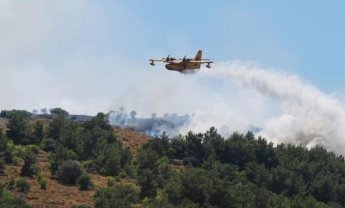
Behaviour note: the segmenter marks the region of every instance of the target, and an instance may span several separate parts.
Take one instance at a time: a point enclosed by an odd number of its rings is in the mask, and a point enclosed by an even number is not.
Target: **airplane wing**
[[[189,63],[195,63],[206,64],[210,64],[215,62],[209,61],[201,61],[203,60],[198,61],[192,60],[193,61],[189,61]]]
[[[160,59],[149,59],[150,62],[157,62],[155,61],[160,62],[166,62],[166,59],[164,58]]]
[[[193,61],[189,61],[189,63],[193,63],[206,64],[207,69],[208,68],[211,68],[211,63],[214,63],[212,61],[208,61],[198,60],[191,60]]]
[[[155,62],[159,62],[168,63],[176,64],[182,62],[181,60],[178,60],[174,58],[171,58],[167,57],[169,58],[154,59],[149,59],[150,65],[154,66],[155,64]]]
[[[163,59],[149,59],[150,65],[155,66],[155,62],[162,62],[166,63],[167,62],[166,58],[161,58]]]

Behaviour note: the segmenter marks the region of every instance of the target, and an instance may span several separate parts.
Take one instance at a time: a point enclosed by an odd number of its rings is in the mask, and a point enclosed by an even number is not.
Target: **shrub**
[[[131,185],[115,184],[117,185],[111,186],[113,187],[102,188],[98,190],[97,191],[94,197],[95,203],[95,208],[128,208],[133,207],[132,205],[138,202],[139,196],[138,192],[140,191]]]
[[[9,190],[13,190],[15,186],[15,184],[16,183],[14,179],[15,178],[11,178],[7,185],[7,189]]]
[[[1,157],[0,160],[0,176],[5,174],[4,169],[5,171],[5,162]]]
[[[114,177],[108,177],[107,180],[107,186],[110,187],[114,186],[116,183],[116,181]]]
[[[15,156],[12,158],[12,163],[15,165],[17,165],[23,160],[19,157]]]
[[[118,176],[114,176],[114,178],[116,181],[117,182],[121,182],[121,178]]]
[[[55,150],[57,146],[57,144],[55,140],[51,138],[46,138],[48,139],[44,139],[40,142],[42,143],[40,144],[42,149],[45,151],[55,151]]]
[[[37,173],[38,172],[38,168],[36,164],[35,166],[36,159],[36,155],[33,152],[29,151],[27,151],[24,155],[24,164],[21,171],[21,175],[23,176],[27,176],[29,177]]]
[[[62,145],[58,145],[54,153],[50,154],[49,159],[50,157],[50,169],[52,174],[55,175],[56,175],[59,168],[62,164],[64,161],[73,160],[77,160],[78,156],[74,151],[67,148]]]
[[[87,190],[93,185],[91,179],[89,175],[85,174],[84,174],[80,176],[77,182],[79,186],[80,190]]]
[[[27,193],[30,189],[30,184],[28,184],[24,178],[20,178],[22,179],[18,179],[16,182],[16,188],[20,189],[18,190],[25,193]]]
[[[39,182],[43,177],[42,173],[40,172],[36,174],[37,176],[37,181]]]
[[[7,149],[4,153],[4,161],[8,164],[14,163],[13,162],[13,157],[12,153],[8,150]]]
[[[26,147],[26,151],[28,151],[32,152],[36,154],[38,154],[39,150],[39,147],[36,145],[27,145]]]
[[[105,168],[101,168],[99,172],[101,175],[106,175],[106,169]]]
[[[17,197],[12,193],[11,192],[6,190],[7,189],[2,189],[0,192],[0,207],[9,208],[29,208],[29,205],[27,205],[24,199]]]
[[[20,145],[14,145],[13,148],[12,152],[14,156],[21,157],[23,157],[25,154],[26,150],[24,146]]]
[[[73,160],[69,160],[64,162],[58,167],[57,176],[60,182],[62,182],[69,185],[75,185],[77,181],[77,180],[82,174],[83,173],[81,165],[78,161]]]
[[[40,188],[42,189],[46,189],[47,184],[47,180],[45,178],[41,178],[41,180],[39,180]]]
[[[119,175],[120,178],[122,179],[126,178],[126,173],[122,171],[121,171]]]
[[[20,176],[25,176],[30,177],[34,175],[39,175],[41,171],[38,165],[36,164],[32,164],[29,166],[28,167],[26,171],[26,173],[24,169],[26,167],[25,163],[22,169],[22,175]]]
[[[82,164],[84,169],[89,173],[97,173],[98,166],[96,164],[93,160],[86,160],[88,161],[83,161]]]

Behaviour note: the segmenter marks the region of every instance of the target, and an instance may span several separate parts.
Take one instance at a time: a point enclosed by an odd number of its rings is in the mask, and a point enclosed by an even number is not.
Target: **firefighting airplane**
[[[169,70],[176,71],[182,73],[186,73],[195,72],[199,70],[200,70],[200,66],[203,64],[207,64],[206,66],[207,68],[211,68],[211,63],[213,63],[212,61],[208,61],[211,59],[202,59],[202,50],[199,50],[196,55],[194,59],[192,58],[186,58],[186,56],[182,59],[171,58],[169,54],[166,58],[158,59],[149,59],[150,63],[150,65],[155,66],[155,61],[159,62],[168,63],[164,66]]]

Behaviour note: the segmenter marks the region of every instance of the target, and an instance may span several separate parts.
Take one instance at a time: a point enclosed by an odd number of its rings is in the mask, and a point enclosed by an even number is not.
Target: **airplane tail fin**
[[[198,51],[194,59],[195,60],[201,60],[202,58],[202,50],[198,50]]]

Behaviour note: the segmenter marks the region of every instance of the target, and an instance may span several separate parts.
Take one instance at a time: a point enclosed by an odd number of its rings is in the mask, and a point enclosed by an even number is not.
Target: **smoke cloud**
[[[281,111],[273,116],[261,119],[260,130],[257,134],[265,137],[269,140],[275,143],[288,143],[304,145],[308,147],[312,147],[316,145],[324,146],[328,149],[340,154],[345,154],[345,144],[343,127],[345,126],[345,109],[341,102],[334,97],[326,94],[310,84],[300,79],[298,76],[276,71],[263,69],[251,64],[239,62],[227,62],[218,64],[211,70],[203,70],[200,75],[228,81],[234,81],[247,88],[254,88],[264,96],[271,99],[277,103]],[[243,99],[239,96],[237,99]]]

